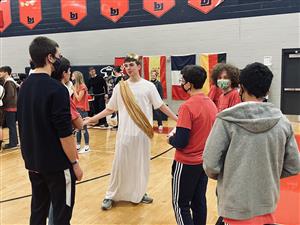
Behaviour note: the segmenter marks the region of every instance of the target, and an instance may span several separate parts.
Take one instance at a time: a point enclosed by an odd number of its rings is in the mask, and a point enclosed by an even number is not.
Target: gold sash
[[[122,78],[120,82],[120,89],[122,98],[129,115],[134,122],[149,138],[153,138],[154,135],[153,128],[146,116],[141,109],[138,104],[137,104],[133,94],[127,83]]]

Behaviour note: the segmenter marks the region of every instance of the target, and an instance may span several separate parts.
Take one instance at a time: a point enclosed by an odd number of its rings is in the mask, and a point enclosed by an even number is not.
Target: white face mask
[[[230,86],[230,80],[228,79],[218,79],[217,82],[217,86],[222,89],[225,90],[229,88]]]

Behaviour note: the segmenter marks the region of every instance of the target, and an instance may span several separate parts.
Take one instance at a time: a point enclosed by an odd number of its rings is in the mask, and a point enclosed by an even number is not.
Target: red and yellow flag
[[[211,53],[206,54],[201,54],[200,57],[200,65],[206,70],[207,74],[207,78],[203,86],[203,89],[202,89],[205,94],[208,94],[210,90],[210,88],[212,84],[211,73],[214,66],[218,63],[226,63],[226,53]]]
[[[154,71],[158,71],[159,74],[157,78],[161,83],[163,90],[163,98],[165,99],[167,98],[167,94],[166,75],[166,56],[144,56],[143,59],[144,77],[146,80],[150,80],[151,78],[151,71],[156,70]]]

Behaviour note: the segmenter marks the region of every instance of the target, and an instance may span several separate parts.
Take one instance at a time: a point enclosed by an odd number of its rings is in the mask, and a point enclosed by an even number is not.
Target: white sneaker
[[[80,147],[81,148],[80,144],[76,144],[76,147],[77,151],[80,151]]]
[[[164,131],[163,130],[163,126],[162,125],[158,126],[159,133],[160,132]]]
[[[90,149],[89,145],[86,145],[77,153],[81,154],[86,153],[90,151]]]

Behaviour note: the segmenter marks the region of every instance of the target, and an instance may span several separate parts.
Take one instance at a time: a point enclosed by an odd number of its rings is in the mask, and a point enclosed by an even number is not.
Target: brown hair
[[[211,77],[213,81],[213,82],[217,87],[217,81],[219,78],[220,74],[224,71],[226,71],[227,75],[231,82],[231,87],[233,88],[238,87],[239,83],[239,80],[240,70],[236,67],[230,64],[223,63],[219,63],[215,65],[212,71],[212,75]]]

